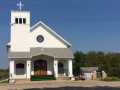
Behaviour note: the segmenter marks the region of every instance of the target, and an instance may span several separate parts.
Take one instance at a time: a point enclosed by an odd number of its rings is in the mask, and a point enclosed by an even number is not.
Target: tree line
[[[112,52],[105,53],[101,51],[96,52],[94,51],[89,51],[88,53],[84,53],[81,51],[76,51],[74,54],[75,59],[74,57],[73,62],[73,73],[77,72],[78,74],[80,71],[80,67],[97,67],[101,70],[105,71],[107,75],[107,76],[111,77],[115,76],[113,77],[119,77],[120,79],[120,53]]]

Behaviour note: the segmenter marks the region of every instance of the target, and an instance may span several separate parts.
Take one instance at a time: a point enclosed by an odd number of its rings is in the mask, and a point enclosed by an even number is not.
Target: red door
[[[40,68],[41,75],[42,74],[47,74],[47,69],[46,65],[47,67],[46,62],[41,62],[40,65],[41,63]]]
[[[39,75],[40,73],[40,62],[34,62],[34,75]]]
[[[34,75],[47,74],[47,62],[44,60],[38,60],[34,62]]]

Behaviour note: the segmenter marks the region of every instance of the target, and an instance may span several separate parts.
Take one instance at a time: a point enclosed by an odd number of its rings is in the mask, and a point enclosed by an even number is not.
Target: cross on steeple
[[[19,2],[21,3],[16,5],[20,7],[20,12],[23,5],[24,6],[21,2]]]

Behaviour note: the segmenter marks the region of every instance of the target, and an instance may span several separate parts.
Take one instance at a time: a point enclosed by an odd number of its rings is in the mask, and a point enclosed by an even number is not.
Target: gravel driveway
[[[0,90],[120,90],[120,82],[109,82],[99,81],[91,80],[88,80],[84,81],[44,81],[25,83],[19,83],[11,84],[5,83],[7,84],[0,83]]]

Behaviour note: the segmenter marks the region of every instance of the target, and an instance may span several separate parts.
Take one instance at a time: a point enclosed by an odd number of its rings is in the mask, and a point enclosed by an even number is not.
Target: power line
[[[9,59],[3,59],[5,60],[1,60],[0,63],[1,65],[1,62],[7,61]]]

